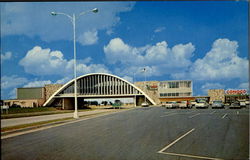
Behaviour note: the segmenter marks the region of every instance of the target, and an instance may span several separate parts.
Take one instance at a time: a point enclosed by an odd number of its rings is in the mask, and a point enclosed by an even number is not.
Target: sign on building
[[[247,94],[247,90],[245,89],[240,89],[238,90],[227,90],[226,89],[225,94],[230,95],[243,95]]]
[[[158,88],[158,86],[156,85],[147,85],[147,89],[150,90],[157,90]]]

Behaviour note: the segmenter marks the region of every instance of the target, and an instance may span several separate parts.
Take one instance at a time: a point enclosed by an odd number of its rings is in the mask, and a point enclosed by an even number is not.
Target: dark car
[[[230,108],[235,108],[240,109],[241,108],[240,103],[239,101],[236,101],[232,103],[231,104],[229,107]]]
[[[212,108],[224,108],[224,103],[220,100],[216,100],[212,102]]]

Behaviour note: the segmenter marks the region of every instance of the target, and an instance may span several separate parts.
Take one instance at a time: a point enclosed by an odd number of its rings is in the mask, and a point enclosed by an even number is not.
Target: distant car
[[[166,102],[164,106],[168,109],[173,108],[172,102]]]
[[[246,107],[246,101],[244,100],[238,100],[240,104],[241,107]]]
[[[166,107],[166,102],[161,102],[161,106],[163,107]]]
[[[191,107],[194,107],[196,103],[196,101],[192,100],[190,102]]]
[[[179,106],[179,104],[177,102],[173,101],[171,102],[166,102],[166,106],[165,104],[166,108],[178,108]]]
[[[225,106],[221,100],[216,100],[212,102],[212,108],[224,108]]]
[[[189,107],[187,101],[181,101],[177,104],[179,104],[179,108],[184,109],[188,108]]]
[[[9,107],[14,108],[21,108],[21,106],[16,104],[13,104]]]
[[[249,106],[249,100],[246,100],[245,102],[246,106]]]
[[[240,109],[241,108],[240,103],[239,101],[236,101],[232,103],[231,104],[229,107],[229,108],[233,108]]]
[[[145,102],[140,105],[143,107],[149,107],[149,104]]]
[[[195,107],[198,108],[208,108],[208,103],[205,101],[198,101],[197,103],[196,101]]]

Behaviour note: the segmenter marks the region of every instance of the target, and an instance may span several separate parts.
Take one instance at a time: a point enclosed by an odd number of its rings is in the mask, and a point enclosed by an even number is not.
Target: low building
[[[211,89],[209,90],[208,91],[208,95],[210,98],[209,104],[210,103],[211,103],[216,100],[221,100],[224,104],[225,100],[225,93],[224,89]]]
[[[212,101],[216,100],[220,100],[224,103],[226,103],[230,104],[236,101],[241,100],[249,100],[249,94],[248,94],[246,89],[236,89],[232,90],[232,89],[224,91],[226,90],[223,89],[212,89],[208,90],[208,95],[210,98],[210,103],[212,103]]]
[[[3,101],[4,105],[11,106],[18,105],[16,106],[25,107],[41,107],[48,98],[57,90],[63,85],[60,84],[49,84],[42,87],[33,87],[21,88],[17,88],[16,95],[17,99],[5,100]]]

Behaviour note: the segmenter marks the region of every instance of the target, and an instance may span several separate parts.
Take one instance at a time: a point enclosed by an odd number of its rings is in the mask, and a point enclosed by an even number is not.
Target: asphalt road
[[[1,145],[2,149],[1,158],[5,160],[13,159],[24,160],[44,159],[48,160],[52,159],[65,160],[74,159],[85,160],[179,160],[210,159],[227,159],[238,160],[248,159],[249,155],[249,111],[246,109],[167,109],[160,107],[151,107],[147,108],[139,108],[118,113],[99,117],[48,129],[27,134],[5,139],[3,139]]]

